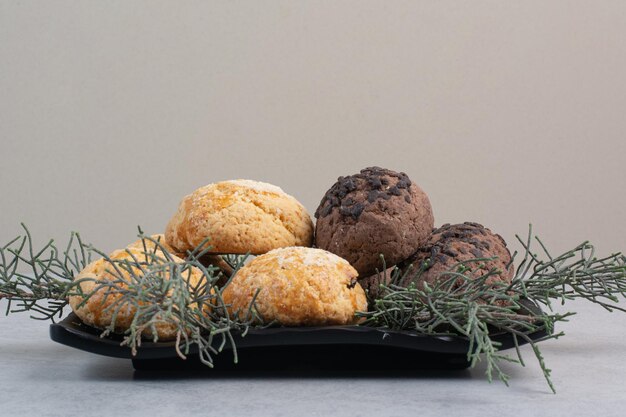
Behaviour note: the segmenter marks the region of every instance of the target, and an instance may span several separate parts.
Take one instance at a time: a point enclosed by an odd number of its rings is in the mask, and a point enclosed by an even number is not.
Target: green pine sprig
[[[509,378],[499,365],[504,361],[525,365],[518,345],[522,341],[529,343],[550,387],[554,391],[548,369],[537,343],[543,340],[557,338],[564,334],[555,330],[557,323],[567,321],[574,313],[559,314],[553,311],[553,303],[583,298],[610,311],[626,311],[618,302],[626,295],[626,257],[620,253],[597,259],[592,245],[586,242],[558,256],[553,256],[530,228],[527,239],[519,239],[525,252],[511,283],[489,279],[502,273],[494,269],[481,276],[473,275],[474,268],[489,259],[474,259],[457,264],[432,284],[420,284],[419,277],[429,262],[403,271],[396,269],[389,278],[384,268],[380,296],[370,301],[369,311],[356,313],[365,320],[359,325],[414,332],[428,335],[465,337],[468,341],[468,359],[472,367],[485,360],[487,378],[491,381],[494,376],[507,383]],[[245,335],[250,328],[263,325],[252,301],[247,310],[232,314],[223,299],[219,268],[204,265],[201,259],[210,249],[207,240],[188,253],[184,262],[176,261],[162,243],[138,231],[144,245],[142,256],[129,259],[112,259],[91,245],[85,244],[78,233],[72,233],[67,246],[61,251],[51,240],[40,249],[35,249],[30,232],[23,224],[24,234],[0,247],[0,299],[8,300],[6,314],[27,311],[33,318],[54,320],[63,316],[70,296],[79,295],[87,300],[97,292],[113,297],[117,301],[106,307],[113,315],[112,324],[103,330],[103,337],[113,332],[123,333],[122,343],[135,352],[146,338],[158,341],[156,326],[164,321],[176,324],[176,351],[184,359],[192,346],[197,346],[201,362],[212,367],[214,356],[230,345],[237,361],[235,334]],[[76,275],[95,257],[103,257],[107,262],[112,279],[99,281],[90,294],[83,293],[79,284],[92,278],[75,279]],[[516,358],[502,353],[494,335],[511,334],[516,346]],[[120,311],[129,308],[134,310],[132,322],[124,328],[115,323]],[[244,264],[246,256],[226,254],[223,259],[236,271]],[[193,285],[190,276],[192,268],[202,271],[202,279]],[[413,283],[407,286],[399,285],[410,275]],[[534,253],[534,243],[538,244],[541,255]],[[545,312],[533,307],[541,304]]]
[[[84,243],[78,233],[72,233],[68,244],[64,251],[59,250],[52,239],[41,249],[35,251],[30,231],[23,225],[25,234],[0,247],[0,299],[8,300],[6,314],[29,311],[32,318],[54,320],[63,316],[70,296],[79,295],[83,298],[82,305],[96,293],[102,296],[103,301],[114,300],[102,310],[112,315],[112,323],[101,332],[103,337],[113,333],[122,333],[122,343],[135,353],[145,338],[158,342],[157,325],[164,322],[175,326],[177,353],[184,359],[192,346],[197,345],[201,362],[213,367],[213,357],[229,344],[237,362],[237,352],[233,333],[245,334],[251,325],[261,321],[251,303],[249,310],[231,315],[221,295],[221,289],[217,285],[221,271],[216,267],[203,265],[199,260],[211,249],[205,240],[195,250],[188,252],[185,261],[176,260],[163,244],[139,230],[139,236],[144,246],[139,257],[128,251],[131,259],[114,259],[91,245]],[[96,257],[104,258],[110,279],[98,281],[88,276],[76,281],[75,276]],[[134,311],[130,325],[121,327],[118,322],[120,312]],[[229,263],[236,270],[243,265],[246,256],[234,255],[227,258]],[[83,293],[80,283],[90,280],[96,284],[89,293]],[[193,269],[201,271],[201,280],[190,280]]]
[[[586,242],[558,256],[552,256],[540,239],[534,236],[530,227],[527,239],[518,238],[523,246],[525,253],[512,281],[508,284],[499,279],[502,271],[493,269],[480,276],[472,273],[490,259],[474,259],[456,264],[449,271],[442,273],[432,286],[419,279],[428,266],[428,259],[421,265],[414,265],[403,271],[396,269],[388,277],[385,268],[378,279],[382,283],[379,298],[370,300],[370,311],[358,313],[365,320],[361,325],[400,330],[408,330],[427,335],[461,336],[469,341],[468,360],[472,367],[482,360],[487,362],[486,374],[490,382],[495,375],[507,385],[509,378],[499,365],[503,360],[525,365],[518,344],[523,340],[530,345],[551,390],[555,391],[548,369],[537,342],[560,337],[564,334],[555,330],[557,323],[566,321],[576,313],[568,312],[560,314],[553,311],[553,301],[557,300],[563,303],[568,300],[583,299],[598,304],[609,311],[626,311],[624,307],[617,305],[626,294],[626,257],[620,253],[596,259],[593,246]],[[502,333],[510,334],[515,342],[517,358],[512,358],[502,354],[493,336]],[[533,252],[533,241],[539,244],[542,256]],[[527,307],[543,305],[547,311]],[[546,334],[538,339],[531,337],[538,334]],[[412,282],[407,287],[401,283]]]

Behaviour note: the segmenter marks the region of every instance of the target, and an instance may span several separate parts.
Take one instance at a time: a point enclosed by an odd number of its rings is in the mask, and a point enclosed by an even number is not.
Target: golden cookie
[[[319,249],[300,247],[290,247],[273,250],[252,260],[249,264],[240,269],[223,292],[224,302],[230,305],[231,312],[239,311],[244,316],[255,294],[259,290],[255,305],[257,311],[266,323],[275,320],[284,325],[289,326],[338,325],[356,323],[359,319],[354,315],[358,311],[367,311],[367,303],[364,291],[356,281],[357,272],[347,261],[329,252]]]
[[[146,250],[149,254],[154,253],[155,247],[157,247],[166,251],[171,255],[173,255],[182,259],[188,260],[188,254],[179,252],[173,248],[167,243],[163,234],[156,234],[149,237],[152,239],[139,239],[128,246],[128,248],[137,248],[141,250]],[[206,267],[212,266],[217,268],[221,271],[221,275],[216,283],[219,287],[223,286],[234,271],[233,267],[224,260],[221,256],[216,254],[207,253],[198,258],[199,262]],[[155,241],[159,244],[158,246]]]
[[[117,310],[117,316],[115,320],[115,332],[123,332],[129,328],[135,314],[136,310],[132,305],[122,305],[119,309],[117,304],[122,297],[119,293],[110,291],[110,287],[97,288],[104,283],[109,282],[115,285],[116,290],[128,288],[127,283],[131,283],[132,275],[127,269],[132,269],[136,275],[141,273],[135,262],[151,264],[156,261],[153,255],[166,260],[165,254],[160,249],[154,250],[154,243],[145,251],[140,240],[130,245],[127,249],[115,251],[108,256],[113,261],[121,261],[128,260],[129,268],[122,268],[119,263],[106,260],[102,258],[92,262],[83,269],[74,279],[76,281],[86,278],[94,279],[81,282],[79,285],[85,297],[78,295],[70,296],[69,303],[74,312],[85,324],[100,328],[105,328],[111,325],[115,311]],[[173,322],[166,320],[157,322],[155,326],[159,340],[170,340],[176,338],[177,326]],[[198,268],[192,268],[189,278],[191,284],[196,286],[203,278],[203,274]],[[172,261],[179,263],[184,261],[178,257],[171,254]],[[146,336],[152,335],[150,329],[146,329]],[[83,303],[84,297],[88,300]],[[165,272],[167,278],[169,273]],[[121,278],[122,282],[118,282]]]
[[[175,249],[169,245],[166,241],[164,234],[155,234],[150,236],[150,239],[147,238],[143,239],[139,239],[126,247],[132,249],[134,248],[142,251],[146,249],[148,253],[155,251],[155,247],[160,253],[162,248],[170,254],[182,259],[186,258],[186,254],[180,252]],[[159,245],[155,245],[154,241],[158,242]]]
[[[211,251],[215,253],[262,254],[277,248],[291,246],[311,246],[313,237],[313,223],[305,208],[294,198],[278,187],[265,183],[247,180],[235,180],[210,184],[200,188],[184,198],[167,226],[165,235],[167,243],[180,252],[190,250],[201,244],[205,238],[210,238]]]

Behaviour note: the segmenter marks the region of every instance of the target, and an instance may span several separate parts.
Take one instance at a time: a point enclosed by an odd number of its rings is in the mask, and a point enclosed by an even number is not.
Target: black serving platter
[[[467,355],[469,344],[466,338],[451,336],[430,336],[407,331],[397,331],[352,325],[346,326],[303,327],[277,327],[261,329],[251,329],[245,337],[234,335],[239,359],[236,365],[228,342],[220,354],[213,357],[215,369],[260,370],[266,369],[274,371],[294,367],[301,367],[319,370],[330,369],[358,370],[366,366],[370,371],[373,365],[381,370],[444,369],[463,369],[469,366]],[[192,349],[186,360],[179,359],[173,342],[143,342],[134,357],[128,347],[120,346],[120,336],[99,337],[102,331],[83,324],[76,315],[71,314],[63,320],[50,326],[51,339],[62,344],[93,353],[113,357],[131,359],[135,370],[173,370],[204,369],[198,358],[197,349]],[[510,333],[494,333],[492,340],[501,343],[500,350],[510,349],[516,345]],[[542,331],[529,336],[536,341],[547,335]],[[518,340],[520,346],[526,342]],[[530,305],[529,310],[538,308]]]

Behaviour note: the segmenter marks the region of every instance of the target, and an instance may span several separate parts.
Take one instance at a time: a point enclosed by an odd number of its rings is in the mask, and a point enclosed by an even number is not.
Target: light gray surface
[[[54,343],[48,337],[47,323],[30,320],[25,316],[0,317],[0,416],[54,416],[147,415],[152,416],[197,415],[295,416],[299,415],[340,416],[371,415],[377,416],[396,415],[531,416],[623,416],[626,409],[624,386],[626,379],[626,314],[608,314],[597,308],[575,303],[570,309],[581,313],[561,328],[568,334],[560,340],[547,342],[541,346],[553,375],[558,392],[555,396],[550,393],[528,348],[524,348],[528,364],[526,368],[505,366],[512,378],[509,388],[498,382],[490,385],[482,376],[483,368],[457,372],[424,372],[409,376],[362,377],[345,375],[272,377],[260,374],[235,377],[222,374],[218,377],[208,371],[204,376],[148,379],[134,373],[129,361],[97,356]]]

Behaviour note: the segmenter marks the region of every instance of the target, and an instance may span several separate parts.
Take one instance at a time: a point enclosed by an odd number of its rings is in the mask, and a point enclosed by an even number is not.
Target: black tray
[[[328,326],[324,327],[281,327],[250,330],[246,336],[234,335],[240,362],[235,364],[228,343],[221,354],[213,356],[215,369],[260,370],[276,371],[296,367],[301,367],[318,370],[332,369],[344,369],[359,370],[366,364],[369,371],[373,366],[381,370],[434,369],[463,369],[468,367],[467,354],[469,345],[467,339],[461,337],[429,336],[406,331],[396,331],[356,326]],[[100,337],[102,331],[83,324],[76,315],[71,314],[62,321],[49,326],[51,339],[59,343],[82,350],[111,357],[131,359],[135,370],[170,370],[209,369],[201,365],[197,355],[197,349],[192,349],[186,361],[177,356],[173,342],[143,342],[134,357],[128,347],[120,346],[120,336]],[[512,348],[516,344],[509,333],[501,333],[492,335],[493,340],[501,343],[501,350]],[[540,331],[529,336],[535,341],[546,336],[546,332]],[[520,339],[519,345],[526,343]]]

